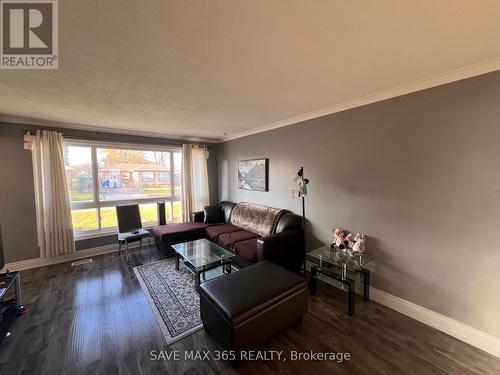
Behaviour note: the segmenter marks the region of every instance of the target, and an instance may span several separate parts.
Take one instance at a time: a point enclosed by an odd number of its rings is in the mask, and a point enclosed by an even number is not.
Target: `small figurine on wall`
[[[338,247],[341,245],[343,245],[345,238],[345,231],[341,228],[334,228],[334,245]]]
[[[355,242],[356,241],[352,248],[354,252],[359,253],[359,254],[364,253],[365,249],[366,243],[365,235],[361,233],[357,233],[354,237]]]

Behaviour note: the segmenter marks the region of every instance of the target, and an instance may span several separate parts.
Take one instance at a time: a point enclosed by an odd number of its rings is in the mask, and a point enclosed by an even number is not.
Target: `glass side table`
[[[369,299],[370,271],[363,266],[373,260],[374,256],[366,252],[360,255],[351,252],[347,250],[343,250],[325,245],[306,254],[306,260],[313,264],[311,268],[311,280],[310,291],[311,295],[316,294],[317,288],[317,280],[321,280],[328,284],[347,292],[348,300],[348,311],[351,317],[355,311],[355,290],[356,280],[363,282],[363,299],[366,303]]]

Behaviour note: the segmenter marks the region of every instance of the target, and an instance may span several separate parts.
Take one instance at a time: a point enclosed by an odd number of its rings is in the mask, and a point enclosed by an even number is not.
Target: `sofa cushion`
[[[207,223],[223,223],[224,221],[223,214],[221,206],[205,206],[204,211],[204,222]]]
[[[197,222],[189,222],[185,223],[175,223],[164,225],[156,226],[152,229],[155,236],[160,238],[164,242],[168,244],[172,244],[194,240],[202,238],[205,236],[205,230],[213,224]]]
[[[261,236],[269,236],[275,232],[277,223],[282,215],[287,212],[286,210],[264,206],[257,204],[245,202],[240,202],[233,208],[231,215],[231,224],[235,225],[239,227],[258,234]]]
[[[246,240],[237,242],[234,244],[234,248],[239,256],[244,259],[251,262],[257,262],[257,241],[259,237]]]
[[[218,225],[210,226],[206,228],[206,233],[209,239],[213,241],[217,241],[218,236],[225,233],[229,233],[239,231],[242,229],[240,228],[230,224],[221,224],[223,225]]]
[[[220,204],[221,207],[223,212],[223,218],[225,223],[230,224],[230,219],[233,208],[236,206],[236,203],[232,202],[225,201],[221,201]]]
[[[222,246],[232,248],[234,247],[235,243],[241,241],[259,237],[258,235],[248,231],[243,230],[239,230],[234,232],[226,233],[219,235],[217,242]]]

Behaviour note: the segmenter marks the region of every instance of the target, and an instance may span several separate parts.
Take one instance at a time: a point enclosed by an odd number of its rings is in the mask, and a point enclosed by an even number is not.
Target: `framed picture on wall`
[[[268,191],[268,159],[253,159],[251,160],[242,160],[237,162],[238,172],[238,188],[240,189],[258,191]]]

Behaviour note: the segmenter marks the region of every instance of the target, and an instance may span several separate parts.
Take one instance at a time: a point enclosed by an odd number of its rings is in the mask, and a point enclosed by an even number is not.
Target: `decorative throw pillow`
[[[224,221],[223,219],[222,210],[221,206],[206,206],[204,209],[204,222],[207,223],[220,223]]]

